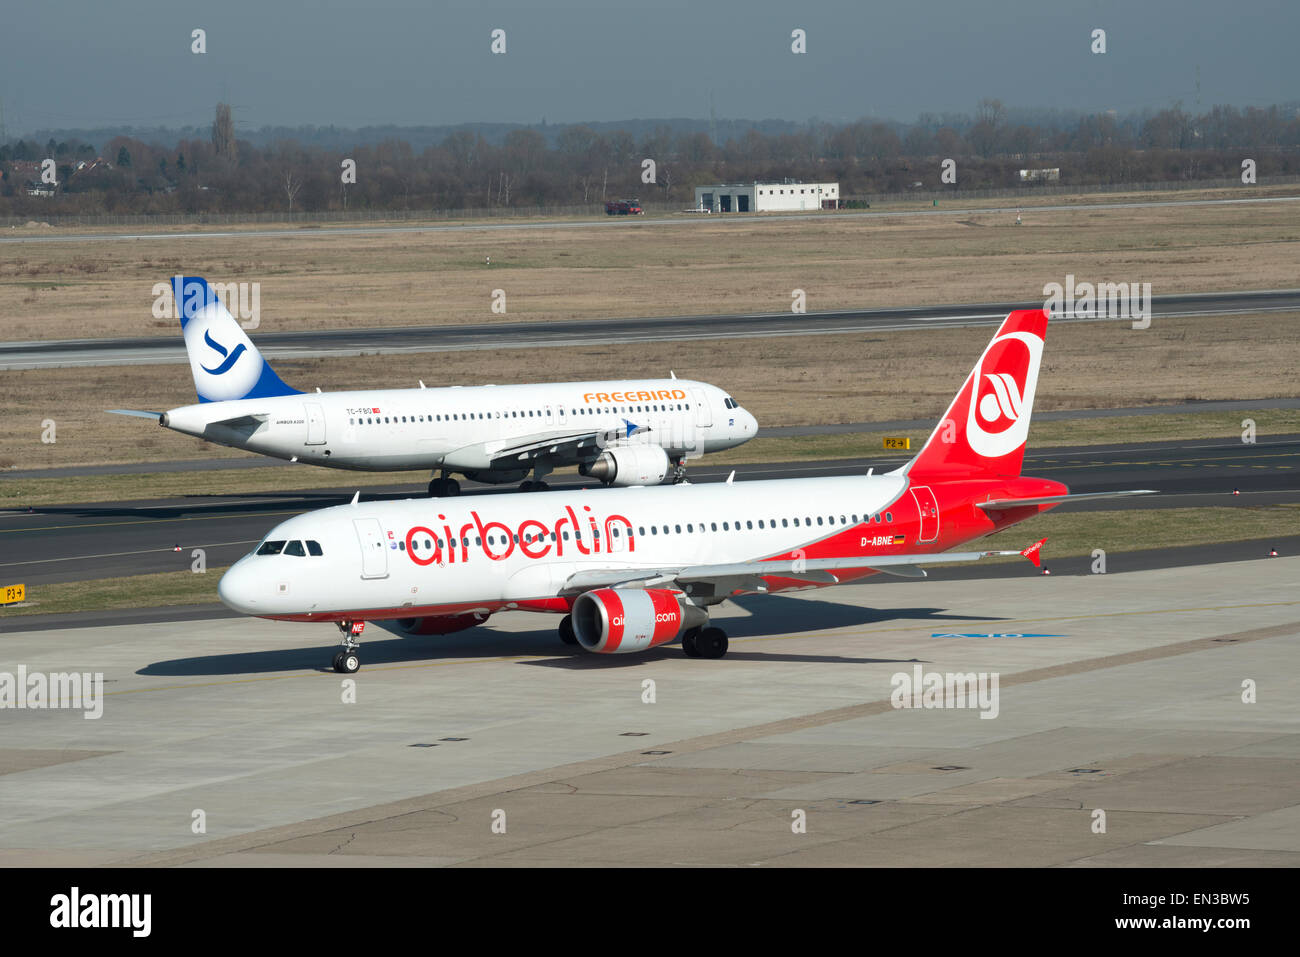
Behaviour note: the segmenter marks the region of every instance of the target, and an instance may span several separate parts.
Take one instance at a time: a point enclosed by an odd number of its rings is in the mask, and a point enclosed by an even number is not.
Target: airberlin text
[[[588,506],[584,506],[581,518],[572,507],[565,506],[565,513],[550,524],[534,519],[526,519],[515,528],[493,521],[484,522],[476,510],[469,513],[472,521],[464,522],[455,533],[452,524],[443,524],[437,529],[425,526],[414,526],[405,534],[405,551],[416,565],[466,563],[470,558],[470,549],[480,550],[489,560],[500,561],[510,558],[517,547],[524,558],[541,559],[549,556],[562,557],[568,544],[580,555],[600,554],[603,540],[606,553],[614,546],[628,552],[635,552],[635,539],[631,522],[621,515],[609,515],[601,524]],[[448,523],[447,516],[438,514],[439,522]],[[613,546],[619,539],[623,544]]]

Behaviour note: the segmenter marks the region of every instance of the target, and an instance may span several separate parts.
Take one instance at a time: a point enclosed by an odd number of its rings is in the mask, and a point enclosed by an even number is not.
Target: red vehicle
[[[641,215],[645,213],[640,205],[638,200],[623,200],[606,202],[605,207],[607,215]]]

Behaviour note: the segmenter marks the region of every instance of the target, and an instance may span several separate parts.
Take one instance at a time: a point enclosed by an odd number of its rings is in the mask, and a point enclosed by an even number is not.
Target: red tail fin
[[[1048,317],[1044,310],[1013,311],[999,328],[928,441],[906,469],[911,478],[924,477],[929,480],[968,477],[1016,477],[1020,473],[1031,416]]]

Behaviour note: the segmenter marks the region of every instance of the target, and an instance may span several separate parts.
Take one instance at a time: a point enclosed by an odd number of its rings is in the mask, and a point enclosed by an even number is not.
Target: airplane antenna
[[[417,380],[421,389],[425,389],[426,387],[422,380]]]
[[[733,469],[726,480],[726,485],[732,485],[735,475],[735,471]]]
[[[868,470],[867,477],[871,477],[874,471],[874,467],[870,467]]]
[[[321,389],[318,385],[316,388],[316,393],[319,394],[321,393]]]
[[[671,379],[676,380],[676,378],[675,371],[671,370],[670,371],[670,375]]]
[[[359,493],[360,495],[359,488],[354,494],[354,496],[350,504],[357,505],[359,501]]]

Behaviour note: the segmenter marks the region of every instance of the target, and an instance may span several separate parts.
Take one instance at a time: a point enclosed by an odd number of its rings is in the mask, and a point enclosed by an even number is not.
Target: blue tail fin
[[[177,277],[172,278],[172,289],[199,400],[205,402],[299,394],[297,390],[286,385],[267,363],[223,302],[221,297],[202,277]]]

